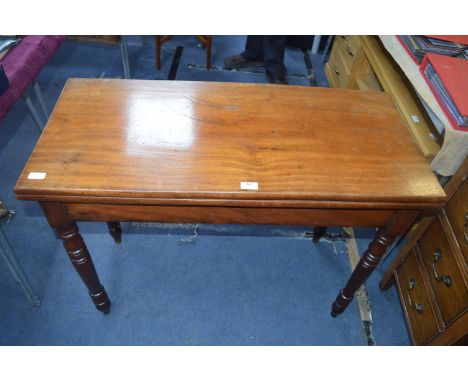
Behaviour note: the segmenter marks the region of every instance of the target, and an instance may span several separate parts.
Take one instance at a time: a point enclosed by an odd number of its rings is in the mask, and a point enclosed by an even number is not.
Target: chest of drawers
[[[446,205],[437,215],[421,235],[415,244],[404,257],[402,263],[395,269],[394,276],[412,342],[416,345],[435,345],[468,344],[468,269],[467,265],[468,253],[468,182],[465,175]]]

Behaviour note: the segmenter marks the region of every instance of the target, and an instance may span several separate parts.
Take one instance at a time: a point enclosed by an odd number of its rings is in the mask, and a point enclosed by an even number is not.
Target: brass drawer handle
[[[333,69],[335,73],[335,74],[340,75],[340,73],[337,68],[336,64],[334,64]]]
[[[444,283],[446,287],[451,287],[452,283],[452,280],[450,276],[446,275],[439,275],[436,269],[436,263],[440,260],[441,256],[441,251],[438,249],[436,249],[433,255],[434,255],[434,259],[432,263],[432,267],[433,275],[436,281]]]
[[[464,239],[467,244],[468,244],[468,231],[467,233],[468,227],[468,212],[465,216],[465,223],[463,228],[464,230]]]
[[[416,282],[414,279],[410,279],[409,282],[409,288],[407,291],[407,295],[408,303],[411,309],[415,310],[422,315],[424,307],[423,304],[417,303],[413,303],[413,301],[411,297],[411,292],[416,286]]]
[[[352,56],[353,57],[354,57],[354,53],[352,52],[350,47],[348,46],[347,45],[347,50],[348,54]]]

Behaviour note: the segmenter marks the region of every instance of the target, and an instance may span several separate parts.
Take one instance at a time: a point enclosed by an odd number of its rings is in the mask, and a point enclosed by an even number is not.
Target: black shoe
[[[278,76],[280,77],[273,76],[267,73],[266,75],[267,79],[270,84],[287,85],[289,84],[284,76]]]
[[[252,66],[263,66],[263,62],[258,60],[253,60],[245,58],[242,54],[238,54],[240,55],[235,55],[228,57],[224,60],[224,68],[229,69],[238,69],[247,67]]]

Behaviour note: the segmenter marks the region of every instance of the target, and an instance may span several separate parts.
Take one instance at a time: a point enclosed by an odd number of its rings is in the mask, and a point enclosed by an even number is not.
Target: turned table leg
[[[104,288],[100,282],[91,257],[85,244],[79,232],[78,227],[75,222],[70,220],[62,204],[58,203],[41,202],[41,205],[52,228],[56,229],[59,236],[63,241],[64,246],[75,269],[88,289],[90,297],[98,310],[106,314],[110,312],[111,303]]]
[[[156,53],[156,66],[159,71],[161,68],[161,48],[163,44],[167,41],[171,39],[172,36],[168,35],[161,36],[157,35],[155,40],[155,44],[156,48],[155,47]]]
[[[371,274],[378,264],[380,260],[394,240],[396,236],[404,234],[419,215],[420,211],[407,210],[396,213],[386,227],[378,230],[376,236],[367,249],[354,270],[350,278],[345,286],[339,293],[335,301],[332,306],[331,316],[336,317],[344,311],[353,299],[356,291],[361,287]]]
[[[107,222],[108,227],[110,235],[111,235],[115,242],[115,243],[120,244],[122,240],[122,230],[119,222]]]

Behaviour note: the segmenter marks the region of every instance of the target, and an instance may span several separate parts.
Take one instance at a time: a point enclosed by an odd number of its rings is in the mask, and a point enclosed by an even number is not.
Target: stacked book
[[[468,60],[429,53],[425,57],[420,68],[420,70],[427,82],[437,101],[455,129],[457,130],[468,131]]]
[[[400,42],[411,57],[418,65],[421,63],[426,53],[433,53],[443,55],[468,59],[468,46],[461,42],[445,39],[436,38],[433,36],[411,35],[402,35],[397,36]]]

